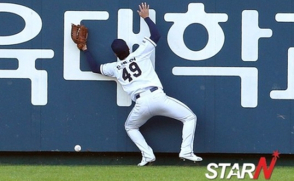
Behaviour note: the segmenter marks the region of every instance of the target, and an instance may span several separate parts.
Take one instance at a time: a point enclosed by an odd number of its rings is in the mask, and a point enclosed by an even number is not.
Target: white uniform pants
[[[131,139],[141,151],[143,156],[147,162],[155,158],[153,151],[149,145],[146,142],[143,136],[139,130],[140,127],[148,121],[151,117],[156,116],[164,116],[176,119],[183,123],[182,135],[181,154],[189,153],[193,153],[193,147],[194,137],[196,126],[196,116],[186,105],[175,99],[167,96],[160,88],[152,93],[148,90],[140,94],[140,98],[136,100],[136,104],[130,113],[125,123],[125,128],[128,134]]]

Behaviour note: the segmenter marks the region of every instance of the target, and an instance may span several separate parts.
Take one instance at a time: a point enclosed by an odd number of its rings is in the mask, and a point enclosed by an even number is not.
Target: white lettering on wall
[[[214,13],[206,13],[204,10],[204,5],[201,3],[192,3],[189,4],[187,13],[167,13],[164,17],[167,22],[174,22],[169,31],[167,37],[168,44],[172,51],[177,55],[182,58],[189,60],[204,60],[212,57],[218,53],[222,49],[225,40],[225,36],[223,31],[218,22],[225,22],[228,20],[228,16],[226,14]],[[208,41],[206,46],[202,50],[198,51],[193,51],[188,48],[185,44],[184,39],[184,32],[187,27],[194,23],[198,23],[204,26],[208,33]]]
[[[244,107],[253,108],[257,106],[258,98],[258,71],[256,68],[252,67],[174,67],[172,71],[174,75],[183,76],[237,76],[241,78],[241,105]]]
[[[245,61],[257,61],[258,57],[258,42],[260,38],[268,38],[272,36],[272,30],[268,29],[263,29],[259,28],[258,17],[258,11],[254,10],[244,10],[242,13],[242,60]]]
[[[25,21],[25,25],[24,29],[20,32],[14,35],[6,36],[0,36],[0,45],[10,45],[22,43],[30,40],[37,36],[41,30],[42,26],[42,21],[39,15],[33,10],[27,7],[21,5],[6,3],[0,3],[0,12],[4,12],[11,13],[18,15]]]
[[[224,13],[206,13],[204,4],[200,3],[190,3],[188,6],[188,11],[184,13],[167,13],[163,16],[166,22],[173,22],[167,33],[167,42],[172,52],[183,59],[196,61],[207,60],[220,52],[225,43],[225,33],[219,23],[228,21],[228,15]],[[33,105],[46,105],[48,101],[48,76],[46,70],[37,70],[34,62],[38,59],[49,59],[54,57],[54,51],[50,49],[12,49],[0,49],[0,58],[17,59],[19,63],[19,67],[15,70],[0,70],[0,78],[22,78],[31,80],[31,101]],[[80,24],[82,20],[105,21],[110,17],[108,11],[66,11],[64,15],[64,79],[69,80],[85,80],[108,81],[116,81],[115,79],[107,77],[88,71],[81,71],[80,66],[80,50],[77,49],[70,36],[71,27],[71,23]],[[258,106],[258,70],[253,67],[230,67],[228,65],[223,67],[174,67],[173,74],[179,76],[191,75],[200,76],[237,76],[241,78],[241,106],[250,108]],[[24,28],[17,34],[5,36],[0,36],[0,45],[17,45],[34,39],[41,31],[43,25],[41,17],[33,10],[27,7],[21,5],[9,3],[0,3],[0,12],[15,14],[21,17],[25,23]],[[274,32],[270,29],[259,28],[259,14],[257,10],[244,10],[242,13],[241,57],[243,61],[257,61],[259,57],[258,52],[258,41],[262,38],[270,38]],[[129,9],[118,9],[117,38],[121,38],[126,40],[130,48],[134,45],[140,43],[144,36],[150,36],[146,23],[140,18],[140,32],[136,34],[133,31],[133,11]],[[184,41],[184,32],[190,24],[200,24],[207,30],[208,36],[208,40],[206,46],[201,50],[197,51],[193,51],[187,47]],[[294,47],[288,48],[288,65],[287,90],[272,90],[269,96],[273,99],[294,99]],[[118,83],[117,90],[117,106],[131,106],[131,100]],[[283,23],[294,23],[294,13],[276,13],[276,21]],[[150,9],[150,18],[155,22],[156,12]],[[152,61],[155,68],[155,51],[152,55]]]
[[[0,49],[0,58],[16,58],[18,61],[18,68],[15,70],[0,70],[0,78],[12,78],[31,79],[31,101],[33,105],[46,105],[48,97],[48,78],[46,70],[37,70],[35,67],[35,63],[36,59],[44,59],[53,58],[54,54],[54,50],[40,49]],[[19,44],[28,41],[32,39],[38,35],[42,28],[42,22],[40,16],[33,10],[21,5],[6,3],[0,3],[0,12],[4,12],[16,14],[23,18],[25,22],[25,26],[23,30],[19,33],[14,35],[6,36],[0,36],[0,45],[8,45]]]

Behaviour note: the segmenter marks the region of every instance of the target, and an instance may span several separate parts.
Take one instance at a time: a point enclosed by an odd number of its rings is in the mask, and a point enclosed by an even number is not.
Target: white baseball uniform
[[[157,115],[164,116],[176,119],[183,123],[181,153],[179,154],[184,154],[193,153],[193,145],[196,126],[196,116],[186,105],[175,99],[167,96],[164,92],[160,81],[153,67],[150,57],[156,46],[156,44],[149,38],[145,37],[142,43],[136,51],[132,53],[125,59],[117,62],[103,64],[100,66],[100,70],[103,75],[115,77],[136,104],[130,113],[125,123],[125,128],[130,138],[142,152],[142,156],[147,162],[156,160],[152,149],[146,142],[143,136],[138,129],[152,117]]]

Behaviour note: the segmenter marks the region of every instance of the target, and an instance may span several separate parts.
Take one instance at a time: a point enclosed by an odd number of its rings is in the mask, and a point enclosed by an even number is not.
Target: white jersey
[[[122,87],[133,100],[135,100],[135,95],[139,93],[143,92],[148,88],[153,86],[158,87],[162,89],[162,85],[153,67],[150,57],[156,46],[156,44],[149,38],[145,37],[142,43],[136,51],[132,53],[125,59],[117,62],[102,64],[100,68],[102,74],[108,76],[115,77],[122,86]]]

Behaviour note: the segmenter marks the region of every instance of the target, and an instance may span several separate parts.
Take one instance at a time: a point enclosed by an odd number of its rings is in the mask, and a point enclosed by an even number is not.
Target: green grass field
[[[84,165],[72,165],[74,166],[65,165],[0,165],[0,180],[3,181],[125,181],[148,181],[190,181],[194,180],[199,181],[210,180],[205,177],[207,170],[205,166],[150,166],[146,167],[128,166],[106,166]],[[277,181],[294,181],[294,167],[285,167],[277,166],[274,171],[270,180]],[[265,180],[263,176],[263,172],[262,171],[258,180]],[[238,180],[235,176],[229,180]],[[220,179],[219,176],[216,180],[228,180],[226,179]],[[249,177],[242,180],[251,180]]]

